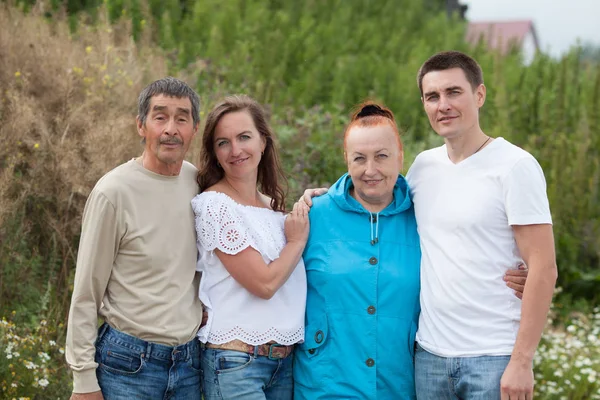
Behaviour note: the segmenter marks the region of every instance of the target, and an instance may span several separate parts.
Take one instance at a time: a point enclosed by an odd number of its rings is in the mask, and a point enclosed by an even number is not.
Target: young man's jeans
[[[105,323],[99,330],[96,346],[97,377],[105,400],[132,400],[136,399],[179,400],[201,400],[201,344],[196,338],[187,343],[174,347],[148,342],[116,330]]]
[[[233,399],[254,400],[291,400],[293,396],[293,375],[292,371],[293,357],[293,351],[289,356],[279,359],[271,359],[265,356],[253,355],[238,351],[219,349],[205,348],[202,359],[204,394],[204,400],[229,400]]]
[[[415,356],[415,379],[417,400],[500,400],[500,381],[511,356],[492,356],[447,358],[434,355],[417,345]]]

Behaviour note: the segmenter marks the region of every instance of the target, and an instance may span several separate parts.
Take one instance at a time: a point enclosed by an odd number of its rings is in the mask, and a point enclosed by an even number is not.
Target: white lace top
[[[304,317],[306,301],[306,275],[303,261],[301,260],[285,284],[268,301],[252,294],[243,287],[230,275],[214,252],[215,248],[231,256],[251,246],[259,252],[267,264],[278,258],[286,243],[284,232],[284,214],[268,209],[241,205],[223,193],[213,192],[205,192],[196,196],[192,201],[195,218],[199,254],[197,266],[197,270],[202,272],[199,295],[208,313],[208,322],[198,333],[199,339],[204,343],[222,344],[237,339],[249,344],[258,345],[272,341],[286,345],[302,342],[304,338]]]

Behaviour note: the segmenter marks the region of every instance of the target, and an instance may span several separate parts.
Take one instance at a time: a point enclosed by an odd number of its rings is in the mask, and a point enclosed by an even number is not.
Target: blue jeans
[[[247,354],[243,352],[220,349],[205,348],[202,359],[204,400],[227,400],[232,399],[255,400],[291,400],[293,396],[293,375],[292,371],[293,357],[293,351],[288,357],[281,359],[271,359],[265,356]]]
[[[500,400],[500,381],[511,356],[492,356],[447,358],[434,355],[417,345],[415,356],[415,380],[417,400]]]
[[[196,338],[187,343],[174,347],[148,342],[116,330],[105,323],[100,327],[96,347],[95,361],[99,364],[96,374],[105,400],[159,399],[166,400],[201,400],[201,344]]]

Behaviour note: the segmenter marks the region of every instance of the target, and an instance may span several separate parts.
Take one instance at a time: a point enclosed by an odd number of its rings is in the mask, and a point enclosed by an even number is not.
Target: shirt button
[[[369,367],[373,367],[375,363],[373,359],[372,358],[368,358],[366,361],[366,365]]]
[[[311,353],[311,355],[315,353],[315,349],[309,349],[308,351],[310,355]]]
[[[377,263],[378,261],[376,257],[372,257],[369,259],[369,263],[372,265],[378,264]]]
[[[376,310],[377,309],[373,306],[369,306],[367,309],[368,314],[372,314],[371,315],[375,314]]]

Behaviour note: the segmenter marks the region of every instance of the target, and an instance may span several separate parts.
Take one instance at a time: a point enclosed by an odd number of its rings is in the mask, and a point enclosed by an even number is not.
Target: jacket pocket
[[[327,341],[329,332],[327,318],[326,314],[322,316],[309,322],[309,323],[305,328],[305,337],[304,342],[299,345],[300,350],[304,352],[308,358],[312,358],[318,354]]]

